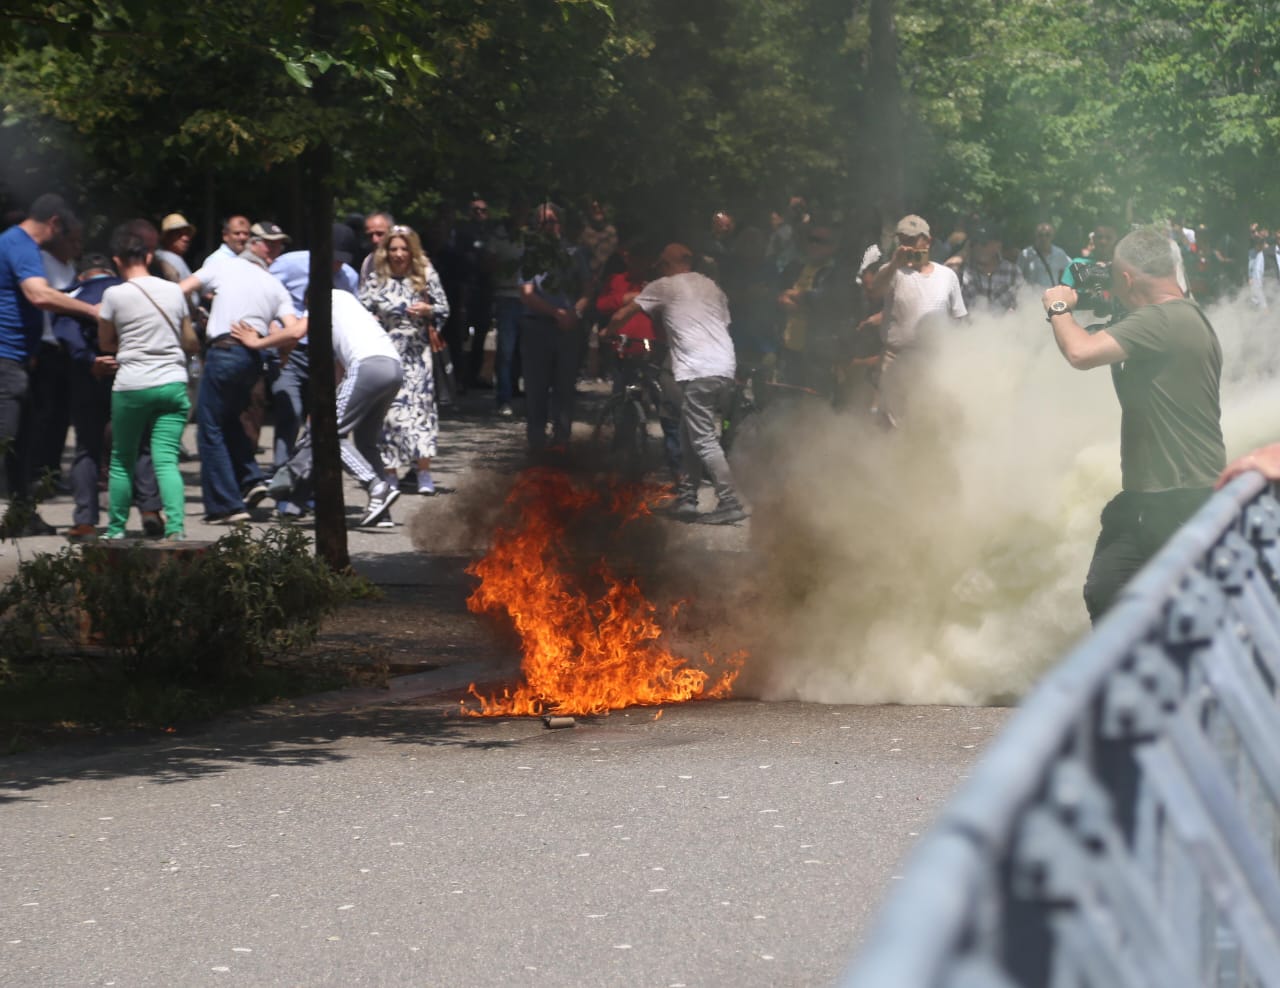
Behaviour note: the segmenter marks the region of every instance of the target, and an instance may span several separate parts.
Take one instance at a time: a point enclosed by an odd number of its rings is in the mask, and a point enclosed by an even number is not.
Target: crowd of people
[[[419,232],[382,209],[334,223],[333,349],[342,376],[336,399],[343,465],[369,492],[360,525],[391,525],[391,504],[405,491],[432,496],[440,410],[467,389],[492,387],[494,415],[513,418],[521,396],[529,454],[542,457],[568,446],[581,377],[622,375],[610,336],[664,357],[662,415],[677,496],[672,512],[681,519],[732,525],[747,517],[717,436],[738,379],[812,394],[892,428],[907,414],[911,370],[935,326],[980,316],[1005,317],[1044,290],[1074,283],[1077,262],[1111,262],[1118,238],[1115,226],[1100,222],[1075,251],[1056,244],[1054,226],[1041,222],[1021,248],[995,225],[970,217],[938,237],[923,216],[903,216],[884,248],[797,197],[742,229],[728,210],[716,210],[700,236],[622,238],[599,200],[570,213],[549,200],[530,208],[514,200],[499,218],[477,197],[460,216],[433,216]],[[311,255],[274,221],[233,214],[223,221],[217,248],[195,264],[195,227],[181,213],[120,223],[102,250],[85,250],[83,225],[61,197],[46,194],[0,236],[0,440],[8,444],[5,475],[11,502],[6,535],[51,533],[32,505],[41,477],[76,498],[70,540],[123,537],[132,505],[147,535],[177,539],[185,534],[180,459],[199,457],[203,515],[208,523],[244,523],[268,497],[280,518],[300,517],[310,506],[308,299]],[[1243,260],[1231,238],[1174,222],[1167,237],[1181,291],[1204,302],[1245,287],[1259,308],[1280,300],[1280,242],[1256,223]],[[269,466],[258,463],[258,435],[268,410],[275,428]],[[697,493],[704,477],[717,494],[714,510],[700,512]],[[105,478],[109,507],[105,534],[99,531],[99,494]],[[71,470],[61,471],[68,430],[75,432]],[[197,451],[182,448],[183,430],[194,419]]]

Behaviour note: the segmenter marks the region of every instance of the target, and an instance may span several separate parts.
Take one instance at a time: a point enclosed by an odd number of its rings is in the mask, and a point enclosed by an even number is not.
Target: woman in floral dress
[[[381,451],[389,482],[396,486],[403,466],[415,464],[418,492],[427,496],[436,493],[429,466],[436,453],[438,422],[432,367],[432,353],[445,347],[440,331],[449,313],[449,304],[438,274],[425,255],[418,235],[408,226],[393,226],[375,252],[373,269],[360,288],[359,300],[375,315],[392,338],[404,365],[404,382],[388,412]]]

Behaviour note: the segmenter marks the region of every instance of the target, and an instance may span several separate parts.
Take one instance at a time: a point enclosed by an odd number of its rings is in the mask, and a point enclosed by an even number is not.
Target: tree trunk
[[[881,228],[886,237],[890,237],[898,220],[905,212],[904,172],[905,166],[902,91],[898,60],[898,48],[894,12],[894,0],[870,0],[870,51],[868,91],[871,126],[879,166],[874,172],[870,190],[872,200],[882,205]]]
[[[310,424],[313,449],[313,479],[315,491],[316,554],[336,570],[345,570],[350,564],[342,486],[342,471],[336,427],[336,380],[332,341],[333,245],[332,223],[334,212],[333,167],[332,147],[322,138],[305,151],[305,173],[309,183],[310,247],[308,352],[310,376]],[[326,73],[316,79],[311,93],[321,114],[330,101],[331,81]],[[325,37],[325,23],[333,18],[327,4],[319,1],[315,9],[314,29],[317,37]]]

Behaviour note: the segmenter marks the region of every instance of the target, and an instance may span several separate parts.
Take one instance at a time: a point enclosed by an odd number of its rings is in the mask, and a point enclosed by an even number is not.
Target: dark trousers
[[[521,325],[521,356],[525,384],[528,445],[531,451],[538,451],[546,445],[546,427],[549,420],[552,425],[552,443],[559,446],[568,444],[573,420],[577,372],[586,336],[581,326],[568,331],[560,329],[552,319],[526,316]]]
[[[1112,605],[1126,584],[1159,550],[1186,520],[1190,518],[1211,496],[1212,488],[1195,488],[1151,493],[1120,492],[1104,508],[1101,515],[1101,529],[1085,583],[1083,594],[1091,621],[1096,624]]]
[[[251,393],[261,374],[261,359],[256,352],[237,345],[226,348],[211,345],[207,352],[197,398],[196,415],[198,451],[201,459],[202,498],[206,514],[214,517],[245,511],[243,492],[263,478],[255,459],[255,450],[240,421],[240,415],[249,405]]]
[[[495,400],[498,405],[510,404],[515,392],[515,382],[517,378],[517,350],[524,307],[518,298],[500,297],[495,300],[497,343],[495,354]]]
[[[72,362],[68,373],[70,418],[75,438],[74,454],[70,474],[70,482],[74,499],[73,524],[98,526],[100,516],[99,480],[109,447],[107,432],[110,420],[112,380],[94,378],[87,363]],[[141,512],[159,511],[162,505],[150,450],[150,429],[144,435],[135,464],[133,489],[135,502]]]
[[[20,441],[20,432],[27,415],[29,399],[29,379],[25,363],[7,359],[0,359],[0,443],[5,449],[5,469],[8,492],[11,499],[25,499],[28,495],[28,459],[30,444]]]
[[[30,382],[32,417],[30,465],[32,474],[37,480],[48,473],[61,476],[62,458],[70,425],[70,407],[69,382],[71,361],[65,350],[58,344],[42,342]]]

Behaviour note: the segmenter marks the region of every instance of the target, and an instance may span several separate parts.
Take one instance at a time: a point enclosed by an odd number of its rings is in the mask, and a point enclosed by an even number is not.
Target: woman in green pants
[[[111,246],[113,258],[124,282],[105,291],[99,314],[99,340],[102,353],[115,353],[118,366],[112,393],[112,446],[109,474],[109,521],[106,538],[123,538],[133,498],[132,478],[140,444],[149,427],[151,431],[151,452],[165,516],[165,538],[179,540],[185,536],[185,491],[178,464],[180,441],[190,408],[183,338],[192,339],[187,303],[177,285],[147,274],[153,256],[142,238],[122,227],[115,230]]]

